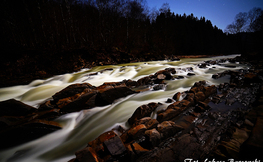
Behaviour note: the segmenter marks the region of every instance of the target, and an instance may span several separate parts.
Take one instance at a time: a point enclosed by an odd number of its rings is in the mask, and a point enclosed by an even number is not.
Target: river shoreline
[[[106,51],[93,51],[89,52],[85,50],[78,50],[76,51],[72,51],[68,53],[56,54],[53,55],[49,54],[40,54],[36,55],[32,54],[25,54],[20,58],[16,60],[8,61],[3,62],[0,67],[1,71],[0,78],[0,88],[13,86],[18,85],[23,85],[28,84],[32,81],[36,79],[43,79],[62,74],[66,73],[70,73],[78,71],[84,68],[91,68],[97,66],[109,65],[113,65],[125,63],[138,62],[156,61],[163,60],[177,60],[181,58],[198,58],[219,56],[221,55],[174,55],[168,56],[164,54],[154,54],[152,53],[140,55],[138,54],[130,54],[123,52],[119,51],[111,52],[107,53]]]
[[[89,143],[88,147],[76,152],[76,158],[70,161],[79,162],[85,161],[86,157],[92,160],[107,161],[112,161],[116,160],[121,161],[129,159],[131,161],[147,161],[150,159],[155,159],[162,162],[166,155],[173,161],[180,159],[182,160],[187,158],[200,159],[212,158],[221,159],[225,156],[229,159],[242,159],[247,160],[257,155],[260,157],[257,150],[263,150],[260,146],[255,145],[255,141],[260,143],[261,140],[260,135],[263,131],[258,127],[261,125],[262,103],[262,65],[260,60],[249,62],[240,56],[236,60],[227,60],[230,61],[250,64],[249,70],[236,72],[228,71],[211,76],[215,79],[229,75],[231,76],[230,83],[226,84],[222,84],[217,87],[212,85],[207,86],[205,81],[198,82],[188,91],[176,94],[171,99],[167,99],[167,102],[171,102],[167,109],[157,113],[157,118],[153,120],[148,118],[148,114],[158,107],[159,103],[149,103],[145,105],[141,105],[134,113],[128,121],[131,126],[129,130],[123,130],[121,127],[116,130],[108,132],[110,136],[103,134],[93,141]],[[51,120],[57,117],[62,112],[80,111],[76,107],[80,109],[103,104],[108,104],[116,99],[114,98],[105,98],[105,96],[111,96],[122,97],[127,91],[127,94],[136,93],[129,90],[133,86],[148,85],[159,84],[156,90],[164,88],[163,80],[171,79],[175,69],[168,68],[155,73],[154,75],[142,78],[136,82],[132,81],[127,81],[119,83],[110,83],[104,84],[99,87],[93,87],[87,84],[74,85],[69,87],[53,96],[53,101],[48,101],[40,107],[38,111],[28,109],[26,120],[31,120],[30,124],[26,124],[27,128],[31,124],[37,124],[45,127],[53,131],[59,129],[59,126],[54,123],[49,123],[42,120],[33,120],[36,119],[47,119]],[[236,102],[244,103],[246,105],[244,109],[238,109],[227,114],[220,112],[218,108],[236,109]],[[189,151],[196,157],[185,157],[186,152],[176,153],[171,153],[170,147],[180,152],[182,144],[186,146],[185,151]],[[233,145],[233,140],[228,140],[233,138],[244,139],[240,145]],[[199,65],[199,68],[205,68],[215,62],[207,61]],[[124,150],[116,153],[112,147],[117,143],[119,147],[114,149]],[[238,147],[239,151],[234,153],[229,147]],[[243,156],[244,151],[249,152],[254,156]],[[227,149],[228,154],[226,154],[222,147]],[[82,103],[88,99],[88,105]],[[184,96],[183,100],[179,101],[180,96]],[[247,135],[243,138],[244,130]],[[4,122],[10,120],[10,118],[6,118]],[[215,122],[217,124],[208,125]],[[96,141],[100,138],[100,142]],[[219,93],[216,93],[215,88]]]

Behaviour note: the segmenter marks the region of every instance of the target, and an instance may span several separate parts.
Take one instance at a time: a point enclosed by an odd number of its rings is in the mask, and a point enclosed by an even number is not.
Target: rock
[[[133,125],[133,127],[138,125],[143,124],[148,128],[146,129],[151,129],[156,127],[157,126],[159,122],[155,119],[153,119],[149,117],[146,117],[142,118],[136,121]]]
[[[110,104],[112,104],[115,100],[120,98],[125,97],[134,93],[137,93],[124,85],[104,84],[96,89],[87,93],[83,94],[76,99],[72,101],[73,100],[69,100],[69,103],[61,107],[60,105],[60,107],[62,112],[72,112],[79,111],[83,109],[88,109],[92,108],[96,106],[104,106]]]
[[[91,148],[93,147],[87,147],[83,149],[78,151],[75,153],[77,161],[78,162],[85,162],[89,161],[92,162],[96,162],[100,161],[100,159],[97,155],[96,152]]]
[[[181,110],[185,110],[184,109],[189,107],[193,105],[194,104],[189,101],[184,99],[185,100],[174,102],[176,103],[171,104],[166,108],[168,109],[173,108],[177,110],[179,108],[177,108],[178,106]]]
[[[225,65],[225,67],[230,68],[236,68],[236,66],[232,65]]]
[[[88,145],[89,146],[93,148],[96,152],[100,149],[101,149],[101,145],[102,146],[104,141],[114,137],[118,135],[113,131],[108,131],[106,132],[105,132],[95,139],[94,140],[89,142]]]
[[[46,101],[46,102],[41,104],[38,109],[39,110],[43,110],[54,109],[56,105],[52,103],[51,104],[51,100],[50,100]]]
[[[164,74],[161,74],[157,75],[157,77],[158,80],[162,80],[166,79],[166,76]]]
[[[152,129],[145,131],[145,134],[148,138],[151,145],[151,147],[155,147],[156,146],[160,143],[161,137],[160,133],[154,128],[155,129]]]
[[[37,119],[39,120],[34,120],[28,123],[21,125],[13,127],[12,127],[1,132],[0,135],[1,136],[0,140],[1,146],[0,144],[0,149],[6,149],[11,147],[16,146],[23,143],[28,142],[35,139],[39,138],[45,135],[55,131],[61,129],[60,125],[56,122],[52,121],[41,120]]]
[[[4,116],[0,117],[0,131],[10,126],[15,125],[19,123],[22,123],[20,122],[25,120],[25,119],[24,117],[8,116]]]
[[[169,98],[168,98],[165,103],[170,103],[174,102],[174,100]]]
[[[96,96],[98,92],[96,91],[91,91],[91,92],[81,95],[80,97],[73,101],[69,103],[63,107],[60,108],[60,111],[66,113],[72,112],[76,112],[81,110],[84,109],[88,109],[93,107],[96,106],[95,101],[95,99],[91,97],[96,97]]]
[[[59,116],[60,114],[60,109],[50,109],[52,110],[40,111],[39,111],[34,114],[37,114],[38,118],[41,119],[46,119],[50,120],[55,118]]]
[[[193,70],[193,68],[191,67],[187,67],[186,70],[192,72]]]
[[[128,150],[131,152],[132,152],[137,156],[135,158],[142,155],[143,154],[149,151],[149,150],[146,149],[142,147],[142,146],[135,142],[136,143],[133,143],[128,146]]]
[[[119,156],[123,155],[126,151],[126,149],[122,141],[119,136],[118,137],[117,135],[113,137],[104,141],[103,144],[105,151],[109,152],[111,156]]]
[[[203,92],[201,91],[200,91],[196,93],[195,94],[194,98],[195,102],[204,101],[206,97],[205,96]]]
[[[60,99],[71,97],[77,94],[82,92],[86,89],[91,89],[95,88],[91,85],[87,83],[82,83],[84,84],[74,84],[69,86],[58,92],[54,95],[51,97],[53,98],[55,102],[59,100]]]
[[[0,116],[24,116],[37,110],[36,108],[32,107],[21,102],[14,99],[10,99],[5,101],[0,102]]]
[[[173,98],[175,101],[179,101],[181,96],[181,94],[182,93],[178,92],[173,96]]]
[[[143,85],[153,85],[154,83],[152,79],[153,76],[148,76],[144,77],[138,80],[137,83],[138,86]]]
[[[250,73],[246,73],[244,76],[245,78],[245,83],[249,84],[252,83],[256,83],[261,82],[261,81],[258,76],[258,75],[251,72]]]
[[[165,88],[165,84],[157,84],[159,85],[155,85],[153,88],[153,90],[156,90],[154,91],[159,90],[160,90]]]
[[[184,79],[184,76],[177,76],[176,79]]]
[[[135,81],[133,81],[129,79],[130,80],[123,80],[123,81],[127,87],[131,88],[132,87],[136,87],[137,86],[137,82]]]
[[[190,76],[194,76],[196,74],[192,73],[189,73],[186,75]]]
[[[207,103],[199,101],[197,104],[199,106],[200,106],[206,110],[212,109],[211,108]]]
[[[163,121],[162,123],[158,124],[157,129],[159,133],[160,131],[161,137],[162,138],[164,139],[172,136],[176,133],[182,130],[183,128],[181,126],[177,126],[173,121]]]
[[[147,123],[151,120],[153,119],[150,117],[143,117],[143,118],[136,120],[136,122],[131,126],[133,127],[138,125]]]
[[[204,90],[205,88],[204,93],[206,98],[216,93],[217,93],[217,87],[214,85],[210,85],[212,86],[204,87]]]
[[[250,159],[252,158],[256,158],[254,157],[261,159],[263,158],[262,151],[263,153],[263,135],[262,137],[263,131],[263,119],[262,117],[258,117],[255,125],[251,133],[251,134],[247,140],[241,147],[241,155],[243,155],[245,159],[246,158]]]
[[[176,74],[176,72],[175,68],[167,68],[164,70],[168,71],[172,74]]]
[[[132,143],[127,146],[127,149],[129,153],[129,157],[126,159],[123,160],[125,161],[136,161],[136,159],[145,153],[149,151],[148,150],[144,148],[139,144],[136,142],[134,142]]]
[[[180,61],[180,58],[174,58],[172,59],[170,60],[172,61]]]
[[[198,65],[200,69],[201,68],[207,68],[207,64],[205,63],[200,64]]]
[[[138,126],[132,127],[133,128],[129,129],[128,134],[134,138],[132,139],[137,139],[141,137],[141,136],[145,134],[144,133],[147,129],[147,127],[143,124],[139,124],[141,125],[136,125]]]
[[[132,90],[125,86],[119,86],[106,90],[99,90],[99,92],[96,97],[95,104],[97,106],[104,106],[113,103],[115,100],[135,93],[136,92]]]
[[[172,108],[167,109],[163,112],[158,114],[157,116],[157,120],[160,122],[172,119],[173,118],[180,114],[180,112],[181,112],[179,107],[174,107]]]
[[[144,117],[149,117],[154,110],[158,107],[158,104],[156,103],[151,103],[147,105],[143,105],[137,108],[133,114],[128,120],[128,122],[131,126],[132,125],[137,121],[135,120],[138,120]]]
[[[158,77],[157,78],[157,79],[162,80],[168,80],[172,79],[172,77],[171,73],[176,73],[175,69],[173,68],[168,68],[170,69],[162,70],[161,70],[155,73],[154,76]]]
[[[213,74],[212,77],[213,79],[217,79],[221,77],[221,75],[217,74]]]
[[[147,128],[148,129],[156,128],[159,123],[156,119],[153,119],[149,120],[149,121],[145,123],[145,125]]]

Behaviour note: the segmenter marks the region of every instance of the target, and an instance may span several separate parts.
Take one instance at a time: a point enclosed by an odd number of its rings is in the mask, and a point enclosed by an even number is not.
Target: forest
[[[30,77],[37,78],[41,78],[63,73],[75,71],[82,68],[100,65],[140,61],[146,61],[172,58],[169,56],[192,55],[215,55],[239,53],[243,54],[262,53],[263,35],[262,10],[259,8],[252,9],[250,13],[239,13],[232,24],[227,27],[224,32],[204,17],[195,17],[194,14],[187,15],[176,14],[170,10],[169,4],[165,3],[158,9],[155,8],[151,9],[147,6],[147,2],[143,0],[29,0],[5,0],[1,2],[0,9],[1,28],[0,31],[0,50],[3,56],[0,62],[0,68],[2,72],[1,77],[10,80],[27,80],[28,83]],[[2,80],[1,86],[7,85],[11,82]]]
[[[173,54],[179,55],[182,54],[217,54],[237,52],[232,41],[222,30],[212,25],[211,21],[204,17],[198,18],[193,14],[189,15],[184,14],[180,15],[170,11],[169,4],[164,4],[159,10],[155,9],[150,11],[143,1],[131,0],[87,0],[83,1],[77,0],[36,0],[32,1],[22,0],[4,0],[1,5],[1,21],[3,24],[1,28],[1,42],[6,42],[1,46],[7,50],[16,48],[45,50],[62,51],[81,48],[104,49],[110,50],[113,48],[128,52],[145,53],[149,52]]]

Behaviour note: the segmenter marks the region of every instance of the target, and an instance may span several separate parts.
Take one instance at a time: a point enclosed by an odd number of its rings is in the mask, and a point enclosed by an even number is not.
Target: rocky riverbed
[[[105,132],[92,141],[88,142],[86,147],[81,150],[76,151],[74,159],[68,160],[72,162],[97,161],[172,161],[197,160],[205,161],[209,159],[222,160],[234,159],[237,160],[250,160],[263,159],[261,152],[263,151],[263,109],[262,105],[263,99],[262,77],[263,73],[260,62],[249,62],[240,57],[232,59],[213,61],[207,61],[199,65],[199,68],[205,68],[209,65],[219,65],[225,61],[236,62],[251,64],[249,70],[227,71],[212,76],[215,80],[225,76],[230,76],[230,82],[221,84],[217,86],[213,85],[208,85],[205,80],[197,82],[187,91],[177,93],[167,99],[168,106],[165,109],[158,101],[139,106],[131,116],[128,121],[130,128],[126,129],[120,126],[110,131]],[[134,93],[143,93],[143,91],[158,90],[165,88],[165,80],[178,79],[185,79],[180,76],[176,76],[176,69],[172,68],[167,68],[157,72],[152,75],[141,78],[137,81],[129,80],[124,80],[121,82],[104,83],[103,85],[96,87],[87,83],[71,85],[61,91],[56,93],[51,99],[43,104],[37,109],[14,99],[0,102],[0,130],[1,150],[24,143],[31,140],[36,139],[51,132],[61,129],[61,126],[53,120],[61,115],[86,109],[91,109],[96,106],[104,106],[112,103],[117,99],[127,96]],[[189,76],[194,75],[189,68],[184,70],[188,71]],[[20,138],[16,138],[18,133]]]

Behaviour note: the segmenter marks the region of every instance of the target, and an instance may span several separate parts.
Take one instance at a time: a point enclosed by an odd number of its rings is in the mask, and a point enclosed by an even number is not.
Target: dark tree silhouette
[[[170,11],[169,4],[164,3],[159,10],[154,9],[150,12],[146,5],[146,2],[141,0],[36,0],[32,1],[22,0],[4,0],[1,5],[1,20],[2,24],[1,31],[1,41],[7,42],[1,46],[2,50],[10,53],[10,46],[27,50],[64,51],[83,48],[97,50],[102,49],[109,50],[116,49],[120,51],[137,54],[138,58],[141,54],[158,53],[166,53],[167,55],[186,54],[211,54],[232,53],[228,44],[232,40],[219,29],[212,25],[211,21],[207,20],[203,16],[199,19],[193,15],[179,15]],[[257,22],[257,15],[253,11],[250,15],[251,19],[251,28],[260,28]],[[243,20],[244,15],[239,15],[236,20],[235,27],[240,26],[237,31],[240,31],[244,25]],[[228,48],[221,48],[224,46]]]

